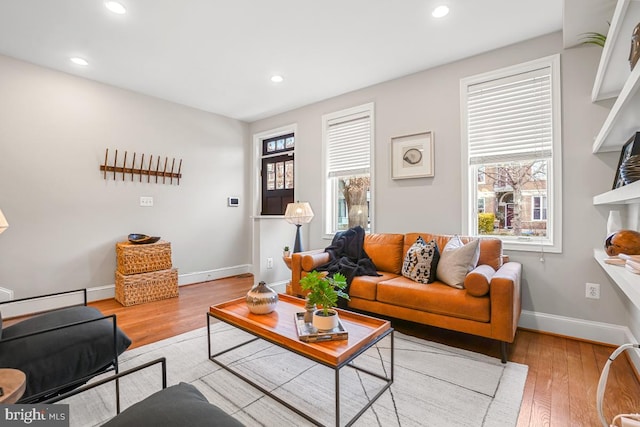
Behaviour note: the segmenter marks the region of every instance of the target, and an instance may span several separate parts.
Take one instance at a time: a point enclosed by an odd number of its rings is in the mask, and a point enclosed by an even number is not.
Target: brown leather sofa
[[[495,238],[481,238],[480,243],[480,256],[476,268],[465,277],[465,289],[456,289],[437,280],[430,284],[420,284],[401,275],[404,256],[420,235],[426,243],[435,238],[440,252],[453,236],[422,233],[386,234],[366,234],[363,247],[382,276],[358,276],[352,282],[349,289],[350,300],[347,306],[354,309],[499,340],[501,344],[502,362],[506,364],[507,354],[506,344],[513,342],[521,311],[521,294],[520,283],[522,267],[520,263],[510,261],[502,253],[502,240]],[[329,254],[321,250],[293,253],[291,264],[292,275],[291,294],[299,296],[304,295],[299,283],[300,278],[329,261]],[[466,243],[474,238],[461,236],[461,240]]]

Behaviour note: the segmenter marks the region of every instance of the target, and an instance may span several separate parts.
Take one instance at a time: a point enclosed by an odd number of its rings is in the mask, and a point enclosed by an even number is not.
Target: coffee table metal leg
[[[335,372],[335,394],[336,414],[335,419],[336,425],[335,423],[336,427],[340,427],[340,388],[339,375],[340,369],[336,367]]]

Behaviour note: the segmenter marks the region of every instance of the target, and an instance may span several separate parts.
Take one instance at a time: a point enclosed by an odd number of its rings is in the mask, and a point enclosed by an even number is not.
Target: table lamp
[[[296,225],[297,229],[293,253],[297,253],[302,251],[300,232],[300,228],[302,224],[305,224],[310,222],[314,216],[314,214],[309,203],[307,202],[301,202],[288,203],[285,213],[285,220],[290,223]]]
[[[7,229],[9,225],[1,210],[0,211],[0,234],[6,230]]]

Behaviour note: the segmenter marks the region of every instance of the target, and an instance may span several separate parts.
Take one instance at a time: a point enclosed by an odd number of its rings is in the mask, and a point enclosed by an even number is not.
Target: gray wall
[[[246,123],[182,106],[0,56],[0,205],[11,227],[0,236],[0,287],[11,289],[20,297],[76,288],[106,286],[114,284],[115,243],[126,239],[128,233],[136,232],[160,236],[172,243],[173,263],[181,275],[181,280],[196,272],[224,273],[226,268],[251,264],[250,215],[248,201],[248,127]],[[119,165],[124,151],[141,154],[183,159],[183,177],[179,186],[104,179],[99,169],[106,150],[119,150]],[[226,207],[226,196],[239,196],[243,204],[238,208]],[[139,207],[139,196],[153,196],[154,208]]]
[[[593,248],[602,246],[606,228],[607,209],[592,206],[592,196],[610,189],[617,160],[616,153],[595,155],[591,153],[592,142],[608,112],[607,106],[593,104],[589,99],[601,51],[594,47],[579,47],[563,51],[561,33],[555,33],[440,67],[432,69],[350,93],[253,123],[249,126],[252,134],[292,123],[298,126],[296,155],[298,188],[296,198],[309,201],[316,212],[316,217],[307,228],[309,247],[320,248],[327,246],[327,241],[323,240],[321,214],[322,196],[318,190],[322,181],[321,166],[321,115],[368,102],[375,102],[375,232],[399,232],[424,231],[439,233],[462,233],[462,210],[460,107],[459,83],[461,78],[561,52],[563,120],[563,254],[545,254],[543,263],[538,252],[510,252],[510,256],[524,265],[523,308],[529,311],[629,326],[631,322],[628,302],[608,279],[592,257]],[[390,137],[432,130],[435,136],[435,177],[395,181],[390,178]],[[602,283],[601,300],[585,300],[585,282]]]

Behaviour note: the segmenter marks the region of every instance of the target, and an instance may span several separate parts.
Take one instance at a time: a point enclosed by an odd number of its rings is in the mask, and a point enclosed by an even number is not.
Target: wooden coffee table
[[[279,301],[274,312],[264,315],[257,315],[250,312],[243,297],[210,307],[207,317],[209,359],[306,419],[317,425],[322,425],[319,421],[275,395],[247,377],[234,370],[217,358],[222,355],[254,341],[254,339],[213,354],[211,348],[212,337],[210,327],[211,317],[216,318],[245,331],[260,339],[265,340],[335,370],[335,425],[340,427],[340,369],[347,366],[383,380],[384,385],[346,425],[351,425],[372,405],[374,401],[388,389],[393,382],[394,368],[393,349],[393,329],[388,321],[343,310],[338,310],[340,319],[348,333],[348,340],[329,341],[312,343],[299,341],[294,318],[295,313],[304,311],[304,300],[284,294],[279,294]],[[386,336],[390,336],[390,375],[383,375],[355,366],[351,362]]]

